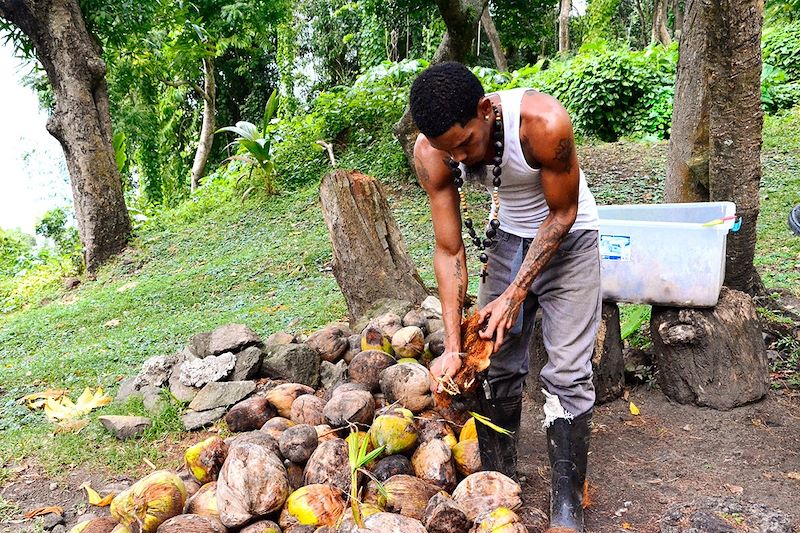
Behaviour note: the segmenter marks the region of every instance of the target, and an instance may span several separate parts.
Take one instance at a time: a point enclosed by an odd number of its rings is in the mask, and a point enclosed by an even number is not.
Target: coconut
[[[373,350],[382,351],[388,354],[392,354],[391,340],[390,336],[386,333],[375,322],[371,322],[362,330],[361,337],[361,352]]]
[[[240,533],[282,533],[279,525],[269,520],[262,520],[241,529]]]
[[[416,421],[418,430],[418,439],[420,443],[427,442],[434,439],[441,439],[452,448],[458,441],[452,429],[445,419],[444,419],[435,411],[429,409],[418,414]]]
[[[422,521],[429,533],[462,533],[466,531],[471,527],[472,523],[463,511],[454,500],[443,492],[439,492],[430,499],[427,505],[423,516]]]
[[[187,497],[193,496],[199,489],[201,485],[195,478],[189,469],[185,465],[177,473],[178,477],[182,480],[187,491]]]
[[[224,418],[230,430],[234,432],[240,432],[256,430],[262,427],[265,423],[276,415],[276,411],[265,396],[254,396],[238,403],[230,409]]]
[[[411,449],[417,444],[417,432],[413,417],[413,413],[407,409],[401,408],[389,408],[385,413],[376,417],[369,431],[372,443],[375,448],[385,446],[383,454],[388,455],[402,453]]]
[[[407,326],[397,331],[392,337],[392,346],[395,356],[403,358],[417,358],[423,353],[425,344],[424,339],[424,335],[421,329],[415,326]]]
[[[386,496],[380,493],[374,481],[368,483],[364,496],[364,501],[383,507],[386,511],[395,512],[420,520],[430,498],[440,490],[437,486],[411,475],[398,474],[387,479],[383,484]]]
[[[111,514],[117,521],[130,528],[135,524],[139,524],[143,533],[152,533],[165,521],[182,513],[187,497],[185,486],[179,477],[169,471],[155,471],[134,484],[128,489],[117,495],[112,501],[110,507]]]
[[[375,317],[373,321],[389,338],[393,337],[395,333],[403,327],[402,317],[396,313],[390,311]]]
[[[397,359],[396,363],[399,364],[420,364],[420,362],[416,359],[409,357],[405,357],[403,358]]]
[[[430,390],[429,372],[425,367],[419,364],[392,365],[381,372],[379,382],[381,390],[390,404],[396,402],[415,413],[423,411],[434,405]]]
[[[289,482],[292,491],[296,490],[304,485],[304,466],[293,462],[287,459],[288,460],[284,460],[284,466],[286,469]]]
[[[429,333],[425,340],[427,349],[433,357],[437,357],[441,356],[444,352],[445,347],[444,344],[444,330],[440,330]]]
[[[285,418],[290,418],[292,405],[296,398],[304,394],[313,394],[315,390],[310,387],[299,383],[287,383],[278,385],[267,392],[266,395],[267,400],[276,408],[279,415]]]
[[[192,514],[182,514],[165,521],[158,529],[158,533],[227,533],[227,530],[217,517],[204,516]]]
[[[325,423],[325,418],[322,413],[326,402],[323,399],[311,394],[305,394],[300,396],[292,403],[291,414],[291,420],[296,424],[304,424],[317,425]]]
[[[280,453],[278,442],[269,433],[259,430],[253,431],[245,432],[229,438],[225,441],[228,446],[229,453],[232,447],[246,442],[260,445],[266,447],[278,456]]]
[[[354,357],[348,368],[348,374],[351,381],[365,385],[371,391],[378,391],[380,383],[380,374],[387,368],[395,364],[395,359],[383,351],[375,350],[365,350]]]
[[[370,393],[366,391],[353,390],[341,394],[337,394],[327,402],[322,412],[328,424],[334,427],[340,427],[351,424],[369,425],[372,421],[375,409],[374,399]]]
[[[521,518],[511,510],[505,507],[500,507],[488,513],[483,514],[476,519],[474,527],[470,531],[470,533],[528,533],[527,527],[522,522]]]
[[[220,470],[227,456],[228,448],[223,439],[217,436],[213,436],[191,446],[187,449],[184,456],[186,466],[195,478],[201,485],[217,479]]]
[[[426,529],[419,520],[409,517],[386,512],[381,512],[370,516],[365,521],[365,525],[370,531],[379,532],[406,533],[426,533]]]
[[[388,407],[389,405],[386,399],[384,394],[380,392],[371,394],[375,403],[376,411],[382,410]]]
[[[77,524],[70,529],[68,533],[111,533],[119,523],[111,517],[100,517]]]
[[[475,520],[477,516],[491,511],[500,507],[506,507],[511,510],[516,510],[523,504],[520,498],[521,490],[519,485],[510,478],[498,472],[492,471],[484,471],[471,474],[461,481],[453,492],[453,498],[464,510],[470,520]]]
[[[450,446],[440,439],[434,439],[420,445],[412,456],[411,463],[416,476],[435,485],[448,492],[453,490],[457,484],[456,470],[453,464]]]
[[[379,460],[372,471],[373,474],[378,481],[383,482],[395,475],[399,474],[414,475],[414,471],[410,461],[407,457],[398,454],[385,457]]]
[[[344,355],[344,353],[350,348],[348,337],[350,334],[349,330],[345,329],[338,325],[330,325],[313,334],[307,339],[305,344],[318,352],[324,361],[335,362]]]
[[[239,527],[257,516],[267,515],[280,509],[283,505],[290,492],[289,484],[286,471],[281,461],[269,448],[253,443],[243,443],[232,447],[218,479],[217,494],[221,521],[228,527]]]
[[[339,438],[338,434],[339,430],[337,429],[333,429],[330,425],[324,424],[314,426],[317,433],[319,442]]]
[[[451,449],[456,468],[459,473],[464,476],[468,476],[481,470],[482,466],[480,455],[479,444],[477,439],[468,439],[459,442]]]
[[[299,424],[286,429],[281,436],[279,443],[280,451],[283,457],[295,463],[305,463],[316,448],[318,443],[318,438],[316,430],[313,426],[306,424]]]
[[[370,391],[369,387],[363,384],[350,381],[348,382],[340,383],[333,388],[326,391],[323,397],[326,403],[333,397],[340,394],[354,390]]]
[[[355,355],[356,355],[362,351],[361,346],[361,334],[354,334],[348,337],[349,349],[344,353],[343,358],[345,362],[349,365]]]
[[[279,441],[282,434],[286,429],[294,425],[295,424],[288,419],[283,417],[274,417],[263,425],[259,430],[266,433],[269,435],[277,442]]]
[[[304,481],[306,485],[313,484],[331,484],[347,493],[350,489],[350,467],[347,443],[342,439],[337,438],[320,443],[307,462],[304,474]]]
[[[186,514],[204,515],[206,516],[219,517],[219,511],[217,501],[217,484],[215,480],[202,486],[195,495],[188,499],[183,512]]]
[[[426,315],[423,311],[419,310],[412,310],[404,315],[402,322],[403,326],[407,327],[412,326],[418,327],[425,335],[428,331],[428,320]]]
[[[323,484],[311,484],[295,490],[289,497],[280,518],[280,526],[285,528],[296,524],[312,526],[332,526],[338,521],[345,509],[345,501],[341,493],[337,488]]]
[[[117,524],[111,531],[111,533],[132,533],[131,529],[130,529],[125,526],[121,524]],[[92,530],[88,529],[84,531],[88,532],[86,533],[93,533]],[[103,532],[99,532],[95,531],[94,533],[101,533]]]
[[[459,441],[477,439],[476,422],[475,417],[470,417],[464,425],[463,425],[459,434]]]
[[[453,402],[453,388],[462,396],[468,395],[478,387],[478,374],[488,368],[494,345],[492,341],[483,340],[479,335],[482,326],[478,314],[474,313],[462,321],[461,328],[462,345],[465,355],[460,368],[453,378],[447,390],[434,394],[436,406],[447,406]]]

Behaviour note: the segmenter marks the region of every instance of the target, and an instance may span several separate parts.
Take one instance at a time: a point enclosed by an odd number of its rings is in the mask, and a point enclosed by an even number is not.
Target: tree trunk
[[[508,70],[508,66],[506,57],[503,51],[499,35],[488,8],[488,6],[483,12],[481,20],[482,25],[490,41],[494,58],[498,71],[504,72]]]
[[[684,20],[684,11],[681,5],[681,0],[672,0],[672,5],[674,20],[673,38],[679,41],[683,32]]]
[[[215,68],[212,58],[203,58],[204,86],[202,90],[196,89],[204,103],[203,119],[198,146],[192,167],[191,180],[191,193],[195,192],[205,173],[205,168],[212,148],[216,126],[216,93]]]
[[[661,42],[665,47],[672,43],[667,27],[668,0],[655,0],[653,11],[653,18],[651,30],[651,42]]]
[[[569,39],[569,25],[570,13],[572,4],[571,0],[560,0],[559,23],[559,53],[562,58],[569,53],[570,44]]]
[[[406,249],[401,233],[392,215],[380,184],[374,178],[355,172],[337,170],[325,176],[320,186],[320,194],[324,218],[328,227],[333,250],[333,272],[347,303],[351,323],[355,323],[376,300],[383,298],[408,300],[415,304],[420,303],[429,295]]]
[[[0,0],[0,16],[19,27],[31,41],[37,57],[47,73],[56,101],[55,109],[47,124],[47,129],[62,145],[70,175],[74,206],[87,269],[92,274],[106,259],[124,249],[131,230],[130,221],[124,200],[121,178],[117,165],[113,147],[109,103],[105,78],[106,67],[100,56],[100,47],[87,31],[77,0]]]
[[[641,0],[636,0],[636,4],[637,12],[639,16],[640,20],[640,28],[642,43],[643,46],[646,46],[648,42],[647,39],[646,26],[646,22],[647,18],[645,15]]]
[[[432,59],[431,64],[449,61],[463,62],[471,48],[476,34],[474,29],[483,12],[489,0],[435,0],[447,28],[444,37]],[[393,127],[394,133],[401,145],[410,167],[414,169],[413,158],[413,148],[419,132],[413,122],[408,105],[404,115]]]
[[[744,293],[723,287],[718,305],[708,309],[685,309],[652,307],[651,334],[656,354],[659,384],[664,394],[681,403],[690,403],[725,410],[760,399],[769,391],[770,382],[766,351],[755,307],[751,297]]]

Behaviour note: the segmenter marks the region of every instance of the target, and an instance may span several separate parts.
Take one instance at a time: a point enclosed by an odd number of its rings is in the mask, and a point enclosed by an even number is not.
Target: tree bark
[[[47,129],[62,145],[70,175],[74,205],[87,271],[93,273],[104,261],[124,248],[131,231],[130,221],[124,200],[121,177],[116,162],[112,141],[112,132],[106,81],[106,66],[101,58],[99,45],[88,32],[77,0],[0,0],[0,16],[20,28],[30,40],[51,84],[56,102],[55,109],[47,124]]]
[[[195,192],[205,174],[206,165],[211,152],[216,128],[216,87],[214,62],[212,58],[203,58],[204,86],[201,91],[198,86],[197,90],[204,103],[203,118],[199,141],[191,172],[191,193]]]
[[[681,403],[690,403],[725,410],[760,399],[768,392],[770,383],[766,351],[755,306],[751,297],[744,293],[723,287],[718,305],[708,309],[687,309],[652,307],[651,334],[656,354],[659,384],[664,394]]]
[[[641,0],[636,0],[636,4],[637,12],[639,16],[640,20],[640,29],[642,41],[642,45],[645,46],[647,43],[646,21],[647,19],[645,15]]]
[[[449,61],[463,62],[471,48],[475,37],[474,29],[483,12],[489,0],[435,0],[447,29],[443,38],[433,57],[431,64]],[[407,105],[404,115],[393,127],[394,133],[401,145],[410,167],[414,170],[413,157],[413,148],[419,132],[413,122],[409,108]]]
[[[507,59],[503,51],[499,35],[488,8],[488,6],[483,12],[481,19],[482,25],[490,41],[494,58],[497,68],[497,70],[503,72],[508,71]]]
[[[667,26],[668,0],[655,0],[654,3],[652,27],[651,28],[651,42],[660,42],[665,46],[669,46],[671,43],[671,38]]]
[[[420,303],[429,295],[406,249],[400,230],[392,215],[380,184],[374,178],[355,172],[337,170],[325,176],[320,186],[320,195],[325,221],[328,227],[333,250],[333,272],[347,303],[351,323],[355,323],[378,299],[384,298],[408,300],[415,304]]]
[[[570,45],[569,38],[569,21],[572,4],[571,0],[560,0],[559,23],[559,53],[561,57],[565,57],[569,52]]]

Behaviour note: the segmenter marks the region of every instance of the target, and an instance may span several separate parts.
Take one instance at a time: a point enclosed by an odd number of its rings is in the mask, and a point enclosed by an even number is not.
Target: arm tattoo
[[[560,162],[563,166],[564,171],[568,173],[571,171],[572,165],[572,157],[574,149],[574,145],[572,139],[568,138],[562,138],[559,142],[555,155],[555,160]]]
[[[418,176],[421,185],[427,184],[430,180],[429,174],[426,168],[418,158],[415,158],[415,162],[416,172]]]
[[[459,309],[463,309],[464,297],[464,287],[462,269],[462,265],[460,259],[456,257],[454,265],[454,276],[457,281],[457,300],[459,307]]]
[[[556,220],[540,228],[527,254],[513,283],[518,287],[527,290],[535,279],[552,257],[558,249],[564,237],[568,232],[571,227]]]

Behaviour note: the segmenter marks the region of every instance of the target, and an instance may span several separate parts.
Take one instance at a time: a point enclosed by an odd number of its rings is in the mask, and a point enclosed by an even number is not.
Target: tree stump
[[[384,298],[408,300],[415,304],[422,302],[428,293],[407,251],[398,226],[391,214],[383,191],[377,180],[355,171],[337,170],[325,176],[320,186],[320,194],[324,218],[328,228],[333,250],[333,273],[346,301],[351,322],[355,322],[377,299]]]
[[[688,309],[653,307],[650,328],[656,356],[659,383],[665,395],[681,403],[689,403],[725,410],[758,400],[766,394],[770,384],[766,350],[753,301],[746,293],[723,287],[718,305],[707,309]]]
[[[604,302],[602,308],[602,318],[595,341],[595,350],[592,358],[593,376],[597,404],[608,402],[618,398],[622,395],[624,386],[624,366],[620,328],[620,317],[618,305],[613,303]],[[545,399],[541,391],[542,385],[539,379],[539,374],[547,361],[547,355],[543,340],[541,325],[541,312],[537,312],[534,327],[534,332],[529,351],[529,373],[526,383],[528,394],[536,401],[543,403]]]

